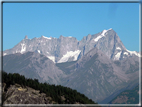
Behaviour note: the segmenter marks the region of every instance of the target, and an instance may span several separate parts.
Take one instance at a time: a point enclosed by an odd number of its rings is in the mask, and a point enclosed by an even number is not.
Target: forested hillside
[[[3,102],[6,100],[6,93],[10,87],[11,86],[17,84],[18,84],[24,89],[25,87],[29,87],[39,91],[40,95],[41,93],[45,93],[46,95],[46,97],[51,97],[54,102],[54,103],[61,104],[77,104],[75,103],[84,104],[97,104],[97,103],[92,101],[92,100],[87,98],[85,95],[78,92],[77,91],[70,88],[61,86],[62,85],[57,85],[57,86],[53,84],[53,85],[46,83],[39,83],[37,79],[28,79],[23,76],[16,73],[12,74],[11,73],[7,74],[7,73],[3,71],[2,74],[2,83],[6,85],[3,86],[3,92],[4,90],[2,98]]]

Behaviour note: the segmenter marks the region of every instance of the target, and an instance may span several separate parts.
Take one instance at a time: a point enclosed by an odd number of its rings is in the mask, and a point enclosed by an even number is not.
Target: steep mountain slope
[[[139,104],[139,97],[140,91],[139,90],[139,86],[137,86],[131,90],[126,90],[120,93],[119,95],[109,102],[109,104]]]
[[[127,50],[121,41],[119,37],[116,32],[112,29],[108,29],[110,30],[103,30],[102,32],[92,35],[88,34],[90,35],[83,37],[84,38],[80,41],[73,37],[65,37],[61,35],[59,38],[54,38],[50,37],[50,38],[43,36],[42,36],[39,38],[28,39],[27,35],[20,43],[19,43],[11,49],[5,50],[3,54],[4,55],[12,54],[17,53],[24,53],[30,51],[35,52],[35,51],[42,54],[46,56],[54,62],[57,63],[59,63],[71,61],[75,61],[79,59],[88,52],[95,47],[96,47],[100,50],[105,53],[108,58],[114,60],[121,60],[131,56],[135,56],[140,57],[140,55],[138,52],[132,51]]]
[[[134,66],[135,72],[131,72],[132,70],[127,75],[127,70],[129,69],[123,70],[122,69],[122,68],[118,66],[111,60],[99,50],[96,48],[94,48],[86,54],[83,57],[73,64],[72,64],[69,66],[63,67],[63,65],[61,66],[61,64],[55,64],[59,67],[62,67],[61,69],[69,75],[67,77],[63,79],[63,81],[62,85],[70,87],[77,90],[92,99],[98,102],[100,102],[113,93],[121,89],[126,87],[133,82],[136,83],[138,83],[138,66]],[[130,68],[129,65],[128,68]],[[133,76],[134,78],[131,77]]]
[[[28,78],[34,78],[39,79],[40,82],[47,82],[53,84],[60,84],[60,79],[66,75],[61,71],[61,70],[57,68],[53,62],[45,56],[38,53],[32,52],[28,52],[23,54],[18,53],[14,54],[6,55],[3,57],[3,70],[7,72],[8,73],[18,73],[27,77]]]

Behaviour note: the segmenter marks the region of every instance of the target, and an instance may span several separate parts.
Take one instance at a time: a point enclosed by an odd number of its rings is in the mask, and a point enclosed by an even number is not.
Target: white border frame
[[[11,2],[9,3],[16,2],[14,3],[19,2],[23,3],[26,2],[24,3],[29,2],[34,2],[32,3],[41,2],[48,2],[46,3],[55,2],[55,3],[58,2],[56,3],[62,2],[66,2],[71,3],[76,2],[80,2],[80,3],[84,2],[88,3],[87,2],[93,3],[97,2],[96,3],[100,2],[99,3],[103,2],[102,3],[106,2],[107,4],[107,2],[112,3],[110,2],[117,3],[139,3],[139,50],[141,53],[142,56],[141,42],[142,36],[141,38],[142,34],[142,30],[141,32],[142,26],[141,22],[142,23],[141,19],[142,17],[142,1],[140,0],[116,0],[118,1],[112,0],[88,0],[90,1],[84,0],[68,0],[70,1],[66,0],[19,0],[21,1],[15,0],[1,0],[1,5],[0,9],[2,10],[0,10],[1,12],[3,11],[2,7],[2,3],[4,2],[6,3]],[[99,106],[97,105],[104,106],[141,106],[141,68],[140,70],[141,66],[141,62],[142,58],[141,56],[139,59],[139,93],[140,91],[139,96],[139,104],[6,104],[2,106],[34,106],[32,107],[36,106],[40,106],[38,107],[43,106]],[[2,41],[2,35],[3,37],[2,33],[1,33],[1,43],[4,43]],[[2,21],[2,12],[1,14],[1,23]],[[0,33],[1,31],[2,32],[2,25],[0,26],[1,28]],[[1,53],[3,49],[1,47]],[[2,67],[1,65],[0,69]],[[2,57],[2,52],[1,55]],[[0,44],[2,45],[4,44],[2,44]]]

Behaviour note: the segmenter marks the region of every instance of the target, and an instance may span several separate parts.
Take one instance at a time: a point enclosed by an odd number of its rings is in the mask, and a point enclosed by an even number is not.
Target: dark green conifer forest
[[[24,76],[17,73],[12,73],[14,74],[4,72],[3,70],[2,73],[2,83],[6,83],[5,91],[7,91],[7,89],[11,86],[9,85],[14,85],[16,83],[22,85],[20,86],[25,87],[27,86],[32,88],[36,90],[40,90],[40,93],[45,93],[48,98],[48,96],[52,97],[53,100],[59,104],[75,104],[73,103],[78,102],[82,104],[97,104],[96,102],[92,101],[93,100],[87,98],[85,95],[78,92],[77,91],[67,87],[64,87],[60,85],[54,85],[53,83],[53,85],[46,83],[41,83],[36,79],[32,80],[34,79],[28,79],[24,77]],[[65,101],[61,100],[61,96],[63,96],[67,99]]]

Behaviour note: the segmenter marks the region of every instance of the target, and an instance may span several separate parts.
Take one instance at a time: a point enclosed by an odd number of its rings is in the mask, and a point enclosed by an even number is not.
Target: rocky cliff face
[[[53,102],[51,97],[46,97],[46,94],[44,93],[39,93],[40,91],[33,89],[29,87],[22,87],[21,85],[17,84],[14,85],[11,85],[6,92],[5,90],[4,92],[5,87],[3,87],[3,92],[2,90],[3,96],[3,100],[4,100],[3,104],[51,104],[56,103],[54,100]],[[6,84],[4,83],[3,85],[5,86]]]

